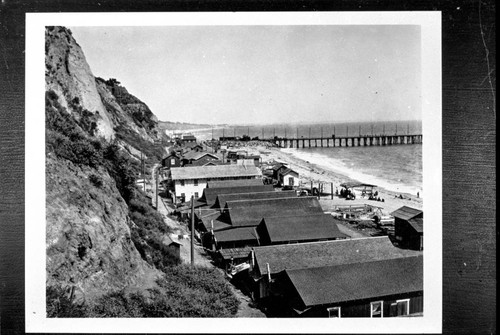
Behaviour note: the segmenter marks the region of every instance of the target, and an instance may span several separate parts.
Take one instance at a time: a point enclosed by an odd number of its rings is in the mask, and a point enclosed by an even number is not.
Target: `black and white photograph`
[[[441,328],[441,280],[431,275],[441,272],[441,150],[440,13],[374,13],[240,13],[198,14],[176,13],[114,14],[31,14],[27,20],[28,59],[27,90],[34,98],[27,101],[27,131],[27,159],[40,168],[28,179],[35,205],[27,218],[27,261],[37,265],[27,268],[27,290],[37,291],[27,302],[27,326],[34,331],[69,330],[77,324],[83,330],[128,332],[145,323],[141,331],[181,331],[218,331],[221,323],[239,333],[258,331],[271,325],[284,332],[322,331],[391,332],[436,332]]]

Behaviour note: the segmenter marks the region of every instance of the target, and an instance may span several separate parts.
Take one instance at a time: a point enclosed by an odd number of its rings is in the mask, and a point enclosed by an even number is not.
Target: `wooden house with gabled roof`
[[[261,180],[259,184],[244,186],[237,186],[217,187],[205,188],[201,197],[201,200],[206,202],[210,206],[214,206],[218,195],[221,194],[251,193],[256,192],[271,192],[275,189],[270,185],[263,185]],[[231,166],[236,166],[235,164]]]
[[[423,313],[423,255],[418,256],[397,258],[347,264],[298,269],[285,269],[279,291],[288,307],[289,316],[318,317],[368,317],[377,318],[403,316]]]
[[[394,236],[400,246],[417,250],[423,250],[423,211],[421,210],[406,206],[405,205],[390,214],[395,217],[395,223]]]
[[[222,194],[218,194],[215,202],[214,206],[222,211],[226,206],[227,201],[251,200],[265,199],[288,198],[293,198],[297,197],[296,192],[294,191],[270,191],[266,192],[258,192],[238,193]]]
[[[233,226],[258,226],[264,217],[287,216],[300,216],[316,214],[322,214],[323,210],[316,197],[282,197],[284,198],[227,201],[223,212],[228,216],[228,222]]]
[[[336,221],[330,214],[314,214],[305,216],[292,216],[264,217],[257,230],[260,237],[261,245],[272,245],[281,244],[298,243],[344,239],[349,237],[339,231]]]
[[[254,247],[250,258],[253,264],[252,273],[256,283],[254,290],[254,298],[259,299],[266,298],[273,294],[271,288],[270,283],[278,279],[282,274],[285,269],[302,269],[312,267],[319,267],[359,263],[364,262],[422,255],[422,251],[417,251],[395,247],[387,236],[354,239],[336,240],[332,241],[274,245]]]

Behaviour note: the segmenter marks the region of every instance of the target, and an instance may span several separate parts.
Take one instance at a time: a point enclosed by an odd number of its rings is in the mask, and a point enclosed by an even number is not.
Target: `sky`
[[[94,75],[105,79],[116,78],[131,93],[147,104],[155,115],[163,121],[215,124],[234,124],[335,122],[421,120],[421,57],[420,27],[415,25],[355,26],[316,25],[312,26],[174,26],[152,27],[70,27],[77,42],[81,46]]]

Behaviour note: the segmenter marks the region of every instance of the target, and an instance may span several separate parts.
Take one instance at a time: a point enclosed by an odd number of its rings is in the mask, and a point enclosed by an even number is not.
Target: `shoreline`
[[[332,171],[283,151],[279,148],[271,146],[266,143],[249,141],[247,145],[242,145],[239,149],[247,148],[257,150],[261,153],[262,162],[266,163],[273,160],[287,163],[289,167],[299,173],[300,185],[306,187],[310,187],[310,182],[317,183],[333,184],[334,188],[340,189],[340,184],[346,182],[360,182],[344,175],[336,171]],[[367,199],[360,199],[361,201],[365,200],[365,204],[382,207],[384,212],[391,212],[403,206],[407,206],[419,209],[423,209],[423,198],[418,198],[412,194],[388,190],[378,185],[375,189],[378,191],[380,198],[386,200],[383,202],[379,202]],[[332,201],[329,196],[322,199],[322,203],[326,206],[330,206],[338,205],[339,201],[346,201],[345,205],[349,205],[349,201],[344,199],[340,199],[334,196]],[[331,188],[327,187],[325,191],[329,192]],[[398,198],[401,193],[403,199]],[[269,153],[262,153],[265,151]]]

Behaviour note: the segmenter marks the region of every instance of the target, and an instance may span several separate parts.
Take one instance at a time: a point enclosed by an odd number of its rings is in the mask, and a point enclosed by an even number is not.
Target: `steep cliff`
[[[63,27],[47,27],[45,32],[46,129],[46,216],[47,286],[65,289],[78,301],[88,301],[107,293],[122,290],[143,290],[157,286],[155,282],[162,273],[149,260],[154,250],[148,249],[137,225],[131,217],[133,213],[127,202],[132,201],[137,170],[130,158],[141,156],[141,152],[150,157],[162,155],[162,148],[154,148],[154,141],[159,139],[156,117],[144,103],[130,94],[114,80],[106,81],[94,77],[82,51],[69,30]]]
[[[87,118],[90,122],[89,130],[93,136],[101,136],[109,140],[116,138],[125,146],[131,146],[137,150],[143,151],[137,140],[152,143],[161,139],[163,133],[158,127],[158,120],[145,103],[131,94],[115,79],[105,80],[101,78],[95,78],[85,58],[83,51],[73,37],[69,29],[62,27],[47,27],[45,33],[45,67],[46,91],[52,91],[57,94],[59,104],[67,110],[76,119]]]
[[[47,210],[46,214],[47,286],[57,286],[73,290],[75,297],[88,299],[116,290],[155,287],[154,280],[161,274],[143,260],[132,242],[130,228],[133,224],[129,218],[127,205],[117,189],[114,181],[102,167],[97,169],[82,165],[78,165],[68,160],[59,159],[49,152],[46,161],[46,194]]]

